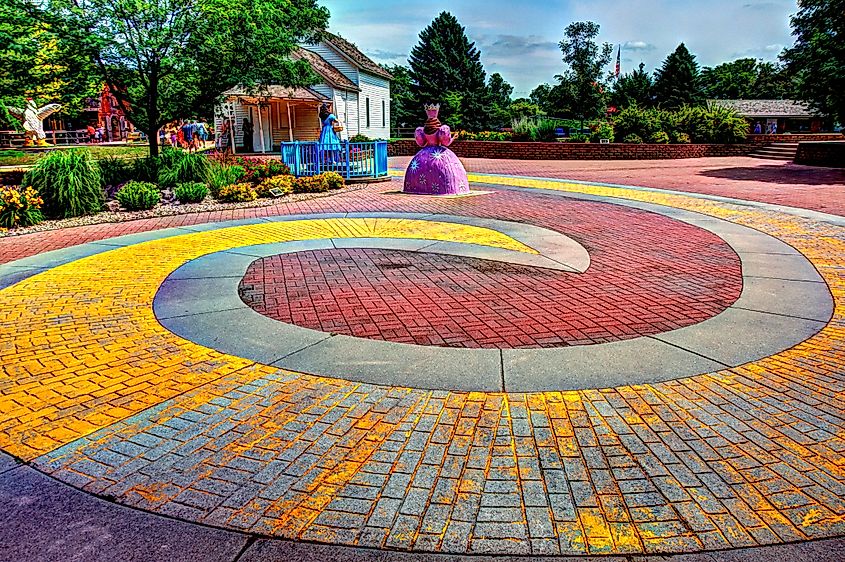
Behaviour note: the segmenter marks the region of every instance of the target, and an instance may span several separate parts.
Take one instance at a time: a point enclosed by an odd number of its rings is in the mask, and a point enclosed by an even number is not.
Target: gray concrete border
[[[585,389],[658,382],[711,372],[756,360],[792,347],[819,332],[833,315],[833,300],[825,282],[809,261],[794,248],[771,236],[734,223],[675,208],[611,198],[610,202],[661,214],[703,228],[724,239],[738,253],[743,265],[743,291],[738,301],[722,313],[699,324],[656,335],[603,344],[545,349],[463,349],[419,346],[329,334],[271,320],[246,307],[237,294],[238,284],[251,260],[276,254],[335,247],[363,247],[444,253],[509,261],[514,251],[502,256],[500,250],[455,243],[424,244],[418,240],[386,239],[350,239],[255,246],[203,256],[175,271],[163,284],[153,306],[161,324],[180,336],[224,352],[291,370],[361,382],[442,390],[512,391],[517,392]],[[503,222],[434,215],[404,214],[395,217],[458,222],[504,230]],[[524,224],[508,223],[506,233],[518,239]],[[543,249],[554,246],[554,237],[547,238]],[[377,213],[378,218],[394,217],[389,213]],[[358,218],[377,216],[356,212]],[[601,197],[586,196],[591,200],[608,201]]]

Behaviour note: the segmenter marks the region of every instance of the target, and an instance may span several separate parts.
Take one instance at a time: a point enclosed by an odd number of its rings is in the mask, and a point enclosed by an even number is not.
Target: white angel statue
[[[32,98],[27,98],[27,103],[25,109],[9,106],[7,108],[10,113],[23,121],[23,126],[26,136],[25,146],[49,146],[46,140],[46,136],[43,126],[43,120],[61,109],[62,105],[54,103],[38,108]]]

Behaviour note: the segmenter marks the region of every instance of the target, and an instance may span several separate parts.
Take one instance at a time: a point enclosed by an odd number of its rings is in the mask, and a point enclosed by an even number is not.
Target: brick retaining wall
[[[650,144],[626,144],[560,143],[456,141],[451,147],[458,156],[468,158],[480,158],[512,160],[623,160],[646,159],[670,159],[745,156],[757,147],[753,144],[723,145],[715,144],[664,145]],[[389,143],[389,155],[394,156],[413,156],[419,149],[414,140],[400,140]]]
[[[789,134],[767,135],[763,134],[759,135],[748,135],[747,142],[760,145],[775,143],[789,143],[813,141],[830,141],[845,140],[845,136],[839,133],[821,133],[817,134]]]
[[[845,168],[845,141],[833,141],[829,142],[800,142],[797,155],[795,159],[795,163],[800,164],[818,166],[841,168]]]

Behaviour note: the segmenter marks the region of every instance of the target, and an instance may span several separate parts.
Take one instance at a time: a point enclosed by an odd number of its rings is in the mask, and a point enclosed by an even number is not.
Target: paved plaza
[[[393,181],[279,206],[87,226],[0,239],[0,483],[2,560],[425,560],[602,555],[608,560],[774,560],[837,560],[845,557],[845,297],[845,189],[841,173],[740,159],[693,162],[642,163],[548,163],[467,161],[473,196],[444,198],[401,195],[403,159],[392,159]],[[781,182],[748,179],[717,170],[780,166]]]

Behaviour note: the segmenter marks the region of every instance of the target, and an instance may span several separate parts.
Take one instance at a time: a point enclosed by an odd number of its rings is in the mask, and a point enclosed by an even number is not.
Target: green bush
[[[302,177],[294,179],[294,193],[319,193],[329,191],[329,186],[326,178],[320,175],[309,177]]]
[[[538,136],[538,127],[537,120],[534,118],[524,116],[513,119],[512,124],[512,138],[516,141],[536,141]]]
[[[244,169],[244,175],[243,180],[254,184],[259,184],[264,180],[274,176],[291,174],[288,166],[279,160],[254,157],[243,157],[239,156],[234,159],[234,163]]]
[[[687,133],[674,131],[670,135],[670,141],[674,144],[690,144],[691,142],[690,136]]]
[[[34,187],[44,200],[44,212],[48,217],[67,218],[91,214],[101,211],[105,200],[100,169],[88,150],[83,149],[75,150],[55,150],[39,160],[32,169],[25,174],[23,184]]]
[[[556,124],[553,120],[545,119],[539,119],[538,121],[536,133],[536,140],[540,142],[554,142],[557,140],[557,136],[556,132],[557,128]]]
[[[148,157],[144,158],[140,158],[135,160],[132,165],[131,179],[151,183],[156,183],[158,179],[159,162],[157,158]]]
[[[153,208],[160,200],[160,193],[158,187],[154,184],[146,182],[130,181],[116,193],[116,198],[121,205],[126,209],[130,211],[145,210]]]
[[[32,226],[39,223],[43,220],[43,215],[40,209],[43,203],[36,190],[30,186],[25,189],[12,186],[0,186],[0,228],[8,228]]]
[[[253,187],[251,183],[241,183],[225,186],[220,189],[217,198],[219,201],[233,203],[254,201],[258,196],[256,191]]]
[[[623,143],[632,144],[643,144],[643,139],[639,135],[633,134],[629,134],[623,138]]]
[[[259,197],[274,197],[270,190],[279,190],[284,195],[290,194],[293,190],[294,177],[290,175],[279,175],[264,180],[255,188]]]
[[[326,172],[321,174],[326,182],[329,190],[334,190],[341,189],[345,186],[345,181],[343,177],[339,174],[335,172]]]
[[[208,194],[208,188],[203,182],[188,182],[179,184],[174,189],[174,194],[177,200],[183,203],[198,203],[203,201]]]
[[[739,113],[732,109],[719,106],[713,106],[708,108],[700,107],[690,107],[686,106],[679,110],[676,117],[678,125],[676,130],[678,134],[685,133],[693,142],[702,143],[712,143],[727,144],[743,142],[747,138],[748,128],[746,120]]]
[[[365,135],[361,134],[357,134],[355,135],[349,139],[349,142],[355,143],[366,142],[372,142],[372,139],[371,139]]]
[[[191,153],[174,149],[164,149],[158,161],[158,183],[163,188],[174,188],[178,183],[199,182],[207,182],[210,164],[206,156],[200,153]]]
[[[649,139],[651,143],[656,144],[669,144],[669,136],[665,131],[660,131],[653,134]]]
[[[118,186],[132,179],[138,179],[135,174],[135,170],[133,161],[122,158],[114,157],[104,157],[97,161],[101,175],[102,186],[105,188]]]
[[[215,163],[210,167],[207,182],[211,193],[214,198],[218,198],[219,193],[221,189],[227,186],[240,183],[245,178],[245,171],[243,167],[236,165],[219,164]]]
[[[614,130],[612,124],[607,122],[602,122],[595,126],[590,139],[594,143],[599,143],[602,139],[606,139],[610,142],[614,142]]]
[[[590,136],[585,134],[574,132],[576,133],[571,133],[566,142],[575,143],[586,143],[590,141]]]
[[[659,110],[651,109],[641,109],[635,106],[630,106],[620,111],[618,115],[614,118],[613,125],[616,138],[625,138],[631,135],[637,136],[641,139],[650,138],[656,133],[661,131],[663,126],[662,120],[665,118]]]
[[[510,141],[513,137],[512,133],[507,132],[487,131],[476,132],[462,131],[458,131],[457,138],[459,140],[480,141],[495,142]]]

